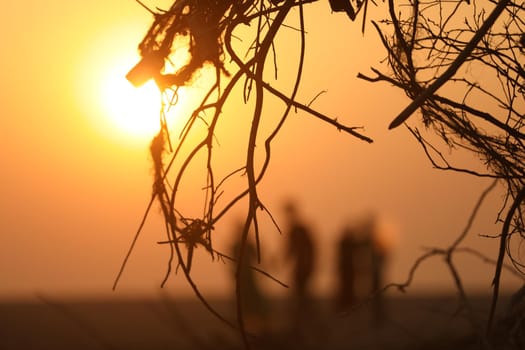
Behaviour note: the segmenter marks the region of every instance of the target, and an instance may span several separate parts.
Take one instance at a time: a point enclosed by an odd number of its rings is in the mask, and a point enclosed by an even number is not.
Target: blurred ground
[[[36,349],[123,349],[242,349],[238,334],[216,318],[196,300],[181,300],[162,298],[151,300],[128,300],[118,301],[88,300],[66,301],[40,297],[37,302],[0,302],[0,350]],[[253,339],[254,349],[455,349],[477,348],[472,336],[474,330],[468,319],[473,319],[482,329],[490,303],[490,298],[479,296],[470,299],[471,312],[459,305],[456,297],[426,297],[402,296],[386,300],[383,323],[374,322],[371,303],[346,314],[335,313],[332,304],[326,300],[316,300],[300,317],[300,327],[294,327],[291,321],[291,304],[283,299],[271,301],[268,306],[269,321],[265,330]],[[229,319],[234,320],[234,303],[222,300],[210,300],[211,304]],[[508,297],[500,300],[500,309],[505,309]]]

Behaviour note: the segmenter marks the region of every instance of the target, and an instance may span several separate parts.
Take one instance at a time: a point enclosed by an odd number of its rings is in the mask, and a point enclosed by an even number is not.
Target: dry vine
[[[522,245],[525,232],[523,217],[525,193],[525,147],[524,143],[525,87],[525,3],[511,0],[489,1],[452,1],[444,2],[411,0],[396,3],[388,0],[390,19],[374,24],[388,53],[388,63],[391,70],[388,74],[372,68],[375,76],[358,75],[363,79],[374,82],[384,81],[402,90],[414,101],[391,122],[390,129],[405,123],[416,110],[420,111],[425,128],[430,130],[442,140],[447,148],[464,150],[474,153],[484,163],[485,171],[452,166],[432,140],[416,127],[406,125],[423,148],[427,156],[436,168],[469,173],[475,176],[492,177],[505,184],[506,195],[496,219],[503,223],[499,236],[500,246],[493,282],[493,300],[487,327],[490,331],[493,322],[501,276],[505,256],[509,257],[515,269],[523,274],[524,262],[512,253],[511,241]]]
[[[155,20],[138,48],[143,59],[128,73],[128,79],[138,85],[153,78],[162,92],[161,130],[150,145],[155,174],[151,201],[131,247],[131,252],[152,204],[158,202],[165,220],[168,244],[172,250],[166,280],[171,273],[173,264],[180,268],[196,294],[213,313],[222,318],[205,299],[192,279],[191,268],[194,248],[203,247],[213,259],[225,257],[213,248],[214,227],[235,207],[247,203],[247,212],[237,264],[237,326],[240,330],[245,346],[249,348],[249,338],[245,331],[241,302],[240,270],[244,256],[245,243],[252,227],[259,254],[259,208],[272,217],[257,189],[270,164],[272,143],[291,112],[300,110],[361,140],[372,142],[355,127],[349,127],[299,101],[298,94],[305,52],[305,28],[302,6],[317,0],[175,0],[169,9],[152,11]],[[388,53],[389,73],[372,69],[376,76],[359,75],[363,80],[387,82],[403,90],[413,101],[391,124],[391,129],[403,123],[418,109],[421,113],[425,127],[435,132],[447,146],[475,153],[485,163],[485,172],[452,166],[435,144],[416,127],[409,128],[433,164],[438,168],[494,178],[506,185],[506,197],[496,218],[503,223],[494,279],[493,304],[488,326],[493,322],[505,252],[517,270],[523,272],[523,262],[513,255],[510,246],[512,236],[523,242],[524,227],[523,216],[525,189],[525,153],[523,128],[525,107],[525,72],[523,63],[525,44],[525,5],[516,1],[432,1],[406,0],[398,5],[388,0],[390,20],[374,24]],[[243,100],[252,106],[249,129],[238,137],[245,137],[244,160],[225,175],[217,175],[216,131],[225,121],[224,107],[229,100]],[[300,44],[296,75],[290,92],[285,92],[269,83],[267,71],[270,66],[277,72],[276,47],[278,33],[284,30],[295,30]],[[205,67],[213,69],[213,78],[203,97],[186,119],[186,126],[178,138],[170,132],[167,115],[178,102],[180,88],[191,85]],[[200,162],[205,167],[206,181],[202,184],[204,203],[201,216],[188,215],[179,195],[191,167]],[[447,250],[432,250],[415,263],[414,271],[427,256],[445,255],[461,296],[465,297],[460,279],[452,262],[452,254],[462,249],[459,245],[475,215],[475,210],[465,231]],[[279,100],[283,106],[281,114],[268,135],[261,134],[261,124],[269,118],[264,108],[269,99]],[[329,0],[333,11],[345,11],[353,21],[361,9],[365,14],[368,1],[349,1]],[[244,184],[226,199],[223,188],[233,179],[243,176]],[[173,57],[181,50],[187,50],[189,58],[180,66]],[[235,42],[241,40],[252,44],[242,53]],[[256,144],[264,144],[261,154],[256,152]],[[481,72],[482,78],[477,78],[473,72]]]
[[[166,225],[167,238],[165,242],[172,250],[165,282],[172,270],[172,264],[181,269],[198,298],[217,316],[240,330],[245,346],[249,348],[249,336],[245,333],[241,299],[240,271],[244,257],[245,243],[252,227],[259,255],[259,208],[271,216],[258,192],[258,186],[267,171],[271,157],[272,142],[292,111],[301,111],[332,125],[338,130],[367,142],[372,140],[358,132],[359,128],[347,126],[299,101],[297,95],[302,73],[305,50],[305,27],[303,15],[303,6],[315,0],[175,0],[169,10],[149,10],[154,16],[154,21],[138,48],[143,59],[128,73],[128,79],[137,86],[153,78],[161,90],[164,102],[161,114],[161,129],[150,145],[151,155],[154,166],[154,183],[152,197],[146,213],[115,283],[116,285],[149,211],[155,200],[159,203]],[[247,199],[247,211],[236,268],[237,326],[232,324],[213,309],[202,295],[191,274],[193,250],[200,246],[208,252],[212,259],[225,257],[213,248],[214,228],[221,219],[236,206],[241,205],[243,199]],[[240,152],[246,156],[244,163],[231,169],[227,175],[217,178],[215,164],[216,131],[225,118],[224,107],[228,100],[242,100],[253,105],[249,130],[237,133],[239,138],[246,138],[246,147]],[[277,72],[276,45],[278,33],[284,30],[295,30],[300,44],[300,49],[296,75],[291,92],[284,92],[270,84],[265,73],[272,65]],[[173,136],[169,128],[167,115],[177,103],[180,89],[193,83],[204,68],[213,69],[214,77],[202,99],[189,115],[176,118],[187,117],[186,126],[178,138]],[[187,216],[185,208],[178,195],[188,175],[188,169],[199,162],[205,163],[206,179],[202,186],[205,190],[194,195],[203,195],[205,204],[199,217]],[[272,131],[264,137],[260,131],[261,122],[271,117],[266,114],[264,106],[270,97],[282,101],[282,111]],[[226,200],[222,189],[231,179],[245,177],[244,185]],[[336,11],[353,11],[352,20],[366,2],[360,1],[353,5],[349,3],[332,9]],[[180,50],[188,52],[189,57],[184,64],[177,66],[174,56]],[[251,42],[247,52],[239,52],[235,41]],[[261,143],[265,146],[261,161],[256,161],[256,145]],[[246,28],[256,26],[252,37],[247,33]],[[199,132],[203,126],[206,130],[202,136]],[[240,96],[236,92],[239,86],[242,92]],[[337,2],[331,1],[332,8]]]

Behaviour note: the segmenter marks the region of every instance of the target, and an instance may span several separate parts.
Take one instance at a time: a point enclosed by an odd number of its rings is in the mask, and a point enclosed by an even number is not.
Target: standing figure
[[[356,302],[356,267],[354,262],[357,243],[354,231],[350,227],[346,227],[344,230],[338,245],[337,265],[338,281],[338,291],[336,297],[336,307],[338,310],[345,311]]]
[[[292,287],[297,298],[301,300],[309,297],[309,285],[314,269],[315,255],[314,246],[309,228],[301,221],[296,208],[294,204],[290,203],[286,207],[289,222],[288,241],[288,245],[287,254],[293,265],[293,285]]]
[[[384,232],[380,232],[375,215],[370,214],[353,226],[347,226],[344,230],[338,248],[337,267],[339,287],[336,297],[336,307],[341,311],[345,311],[358,301],[372,296],[372,315],[374,324],[379,325],[385,320],[385,306],[384,297],[381,289],[384,283],[384,271],[389,249]]]
[[[370,222],[370,230],[372,246],[372,284],[371,288],[373,293],[376,293],[373,304],[373,317],[374,325],[381,326],[385,321],[387,311],[385,305],[384,293],[380,291],[384,284],[384,275],[389,251],[388,242],[385,241],[384,232],[381,232],[378,227],[376,222]]]
[[[317,307],[312,297],[312,278],[314,274],[317,253],[311,230],[303,221],[294,203],[289,203],[285,206],[285,210],[288,221],[288,228],[285,234],[287,239],[286,256],[292,266],[291,277],[292,301],[290,319],[290,331],[289,336],[294,348],[317,348],[316,344],[322,339],[327,336],[325,325],[320,320]]]
[[[239,281],[234,280],[234,284],[240,283],[241,297],[241,304],[243,315],[244,323],[247,330],[255,334],[260,334],[265,332],[267,327],[268,305],[256,277],[255,271],[252,267],[257,263],[256,248],[253,242],[248,238],[245,243],[244,250],[244,255],[241,265],[237,268],[240,268]],[[235,241],[232,249],[235,260],[239,261],[241,248],[241,239],[244,223],[239,223],[236,233],[240,236]],[[236,279],[235,271],[232,271],[234,279]]]

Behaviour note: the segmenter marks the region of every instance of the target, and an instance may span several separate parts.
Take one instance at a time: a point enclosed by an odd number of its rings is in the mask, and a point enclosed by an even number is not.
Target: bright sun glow
[[[151,138],[159,131],[160,125],[159,119],[160,103],[160,93],[153,80],[149,81],[138,89],[127,81],[124,75],[119,72],[107,75],[102,88],[102,96],[104,108],[112,124],[120,131],[129,136],[140,138]]]

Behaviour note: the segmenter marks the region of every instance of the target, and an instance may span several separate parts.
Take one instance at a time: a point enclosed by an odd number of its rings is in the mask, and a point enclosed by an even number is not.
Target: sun
[[[125,77],[125,73],[121,69],[107,73],[101,87],[103,109],[113,127],[121,133],[133,138],[145,138],[150,139],[160,130],[160,120],[161,94],[154,81],[150,81],[138,88],[133,86]]]

